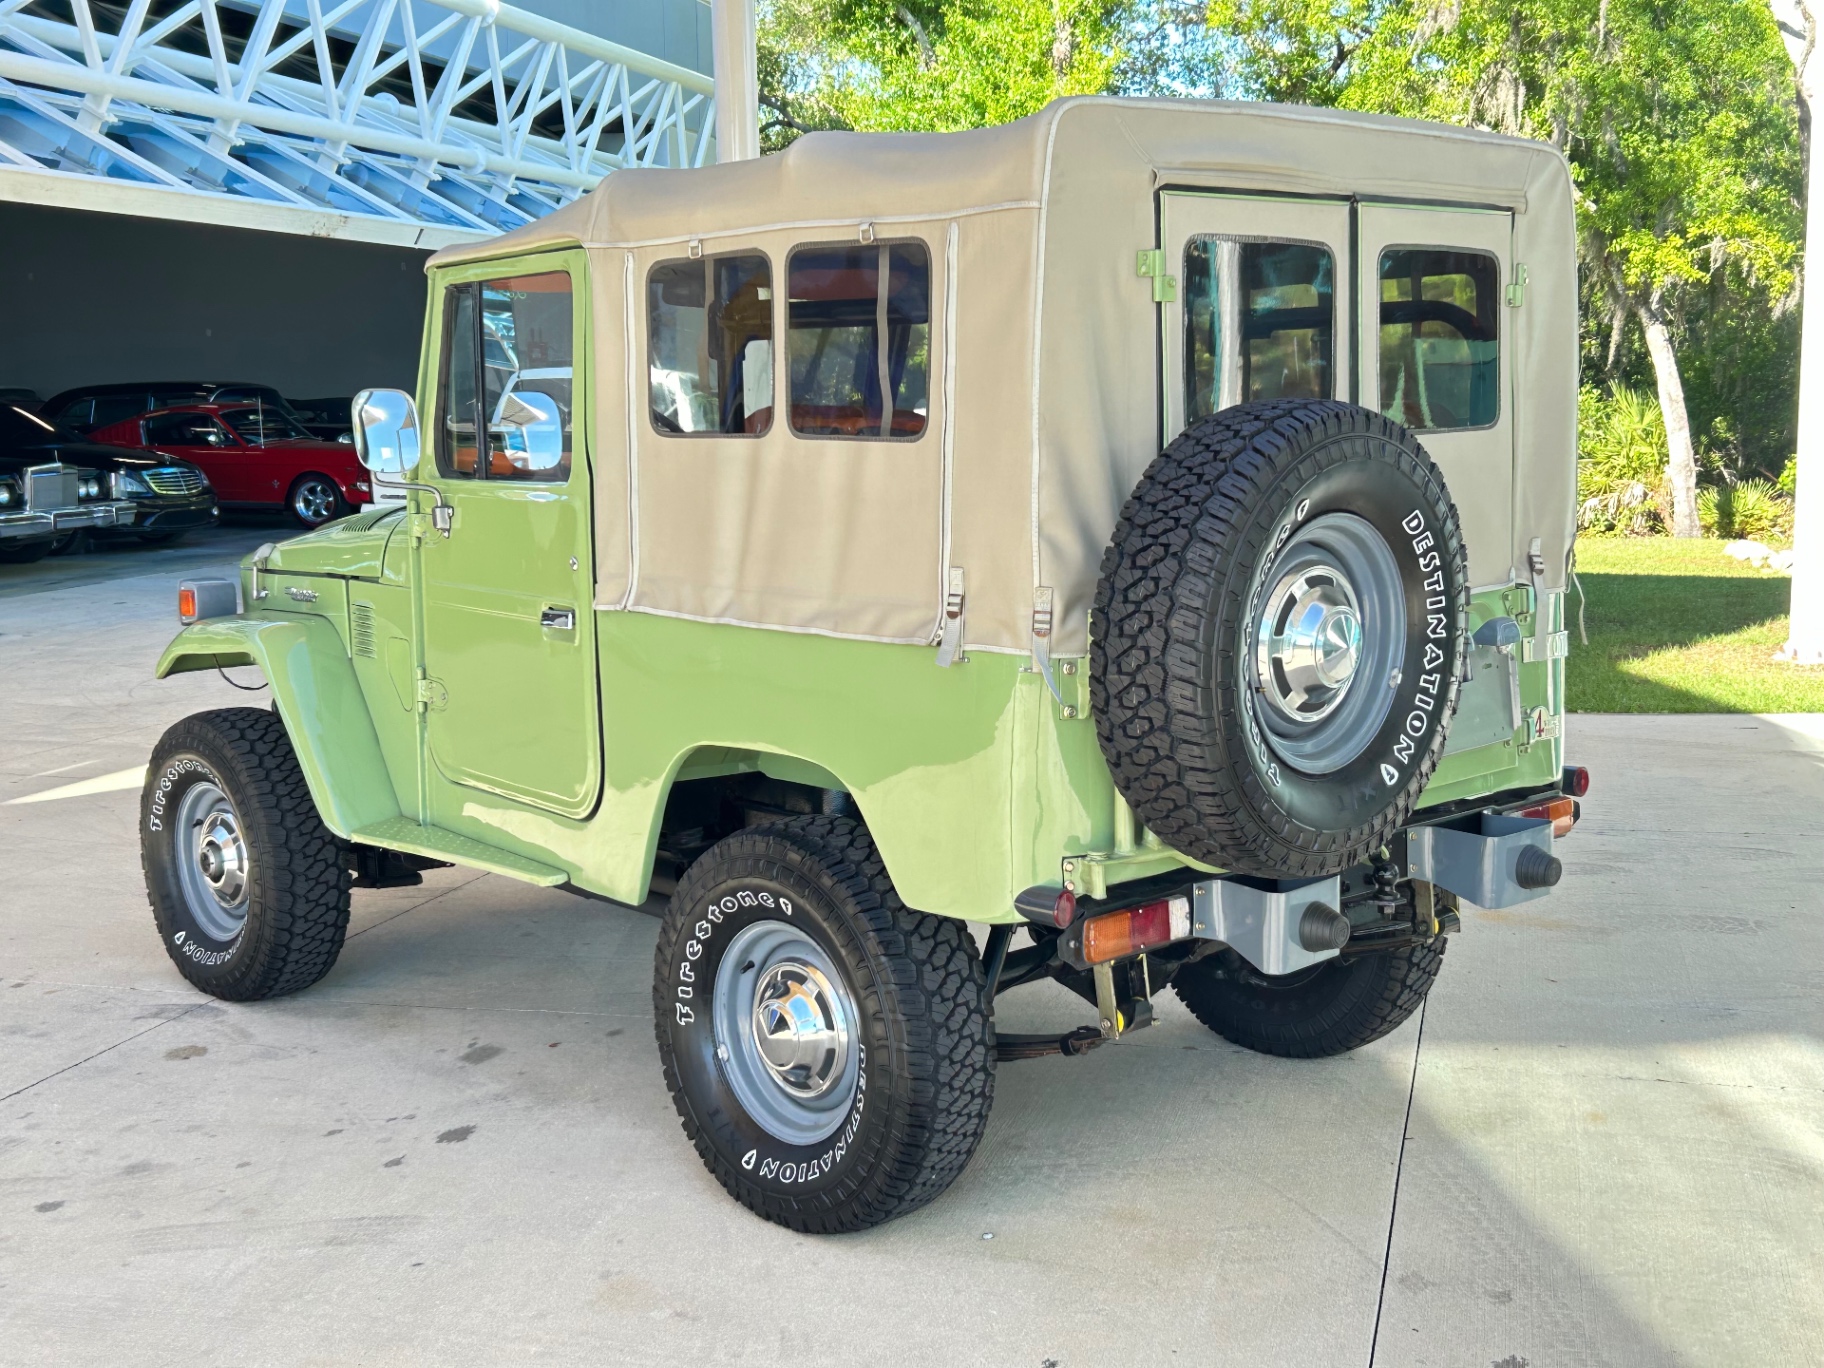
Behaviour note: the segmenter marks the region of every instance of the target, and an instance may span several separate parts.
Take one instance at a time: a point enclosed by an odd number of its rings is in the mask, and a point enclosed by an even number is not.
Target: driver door
[[[481,264],[438,276],[436,389],[427,416],[433,459],[420,465],[454,510],[450,537],[429,533],[421,545],[427,750],[443,789],[434,810],[461,811],[461,789],[481,789],[568,817],[584,816],[595,806],[601,777],[584,406],[587,387],[580,381],[587,267],[581,252]],[[554,405],[561,425],[561,458],[527,441],[528,406],[547,411]]]

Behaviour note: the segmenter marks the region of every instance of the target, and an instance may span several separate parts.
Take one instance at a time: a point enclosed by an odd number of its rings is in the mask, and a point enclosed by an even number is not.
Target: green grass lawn
[[[1587,599],[1588,647],[1581,645],[1576,626],[1577,597],[1573,587],[1566,610],[1571,634],[1566,687],[1569,710],[1579,712],[1824,712],[1824,667],[1793,668],[1772,658],[1786,638],[1790,578],[1751,568],[1726,556],[1721,540],[1629,539],[1580,539],[1577,546],[1578,570]]]

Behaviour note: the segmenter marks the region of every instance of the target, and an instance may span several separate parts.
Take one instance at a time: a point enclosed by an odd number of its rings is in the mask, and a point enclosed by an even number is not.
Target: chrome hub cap
[[[248,909],[250,857],[235,811],[223,791],[210,782],[198,782],[186,792],[179,806],[174,834],[178,845],[179,876],[187,908],[201,930],[216,941],[232,941],[244,926]]]
[[[1330,714],[1338,706],[1354,677],[1360,656],[1361,624],[1353,588],[1338,570],[1310,568],[1285,575],[1269,596],[1258,632],[1258,670],[1266,698],[1294,721],[1314,721]]]
[[[712,1013],[717,1057],[724,1077],[745,1111],[773,1137],[793,1145],[812,1145],[839,1129],[857,1093],[861,1056],[854,1037],[858,1017],[852,996],[830,954],[797,927],[780,919],[750,923],[734,935],[719,965],[712,991]]]
[[[1312,776],[1331,773],[1356,760],[1374,740],[1390,711],[1406,652],[1406,594],[1399,567],[1387,542],[1370,522],[1351,513],[1326,513],[1297,528],[1259,579],[1250,620],[1247,665],[1260,734],[1278,761]]]
[[[834,992],[822,973],[812,965],[788,959],[771,966],[759,986],[752,1017],[752,1030],[756,1049],[775,1081],[792,1095],[806,1099],[820,1097],[838,1082],[849,1048],[849,1031]]]

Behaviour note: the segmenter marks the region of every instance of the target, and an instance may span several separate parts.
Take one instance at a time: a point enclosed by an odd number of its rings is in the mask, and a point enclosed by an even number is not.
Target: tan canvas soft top
[[[1528,578],[1528,554],[1538,539],[1548,588],[1562,588],[1573,527],[1577,345],[1574,218],[1568,169],[1557,152],[1539,143],[1441,125],[1256,103],[1067,99],[1010,126],[952,134],[811,134],[776,157],[694,170],[621,170],[577,202],[500,239],[438,252],[432,266],[580,245],[592,264],[593,411],[589,443],[596,487],[597,599],[599,606],[901,643],[937,641],[952,566],[962,571],[968,648],[1027,652],[1037,598],[1051,590],[1057,654],[1082,654],[1100,559],[1124,501],[1159,445],[1158,315],[1147,281],[1135,277],[1135,251],[1156,245],[1156,191],[1175,186],[1490,206],[1514,213],[1514,255],[1531,277],[1510,331],[1515,409],[1514,519],[1506,532],[1465,519],[1475,586]],[[778,282],[798,244],[904,240],[924,243],[932,262],[932,380],[927,429],[917,441],[802,439],[778,421],[765,436],[674,437],[656,432],[646,415],[644,276],[658,260],[739,250],[765,252]],[[1451,494],[1466,509],[1478,491],[1457,481]]]

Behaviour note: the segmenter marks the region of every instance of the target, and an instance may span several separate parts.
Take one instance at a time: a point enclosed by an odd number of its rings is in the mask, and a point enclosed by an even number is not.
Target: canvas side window
[[[574,351],[572,286],[567,272],[547,272],[451,286],[446,293],[438,436],[438,468],[447,477],[561,484],[569,478],[573,449]]]
[[[1187,243],[1183,271],[1185,417],[1187,423],[1238,403],[1278,398],[1330,398],[1334,350],[1334,259],[1329,249],[1317,244],[1200,235]]]
[[[1499,262],[1491,255],[1444,248],[1394,248],[1380,256],[1379,385],[1381,412],[1414,430],[1448,430],[1491,426],[1499,416]]]
[[[916,439],[924,433],[928,421],[931,354],[929,255],[921,242],[810,246],[794,250],[788,264],[788,346],[791,430],[802,436],[868,439]]]
[[[773,409],[773,294],[769,263],[762,254],[743,254],[662,261],[648,275],[649,402],[652,425],[662,433],[676,435],[726,434],[759,435],[771,428]]]

